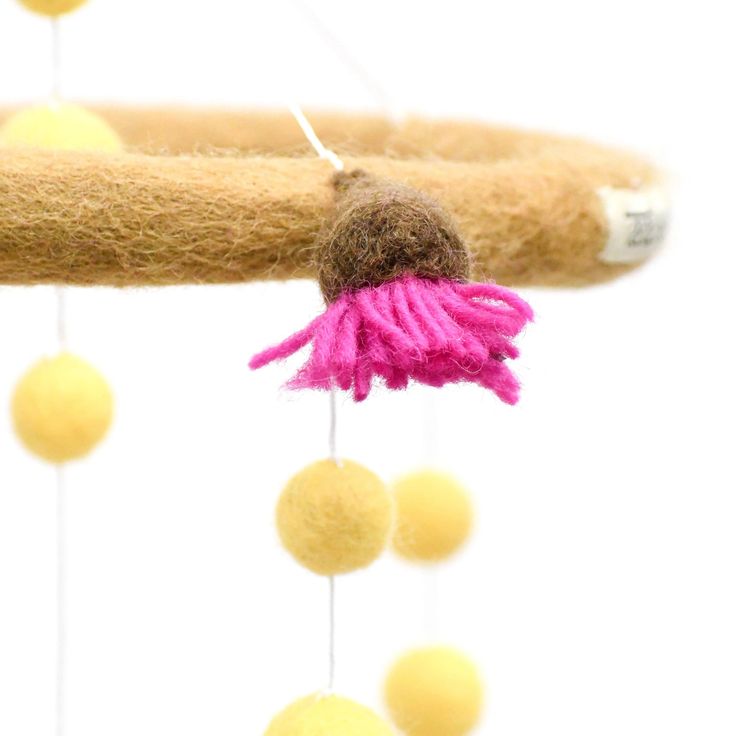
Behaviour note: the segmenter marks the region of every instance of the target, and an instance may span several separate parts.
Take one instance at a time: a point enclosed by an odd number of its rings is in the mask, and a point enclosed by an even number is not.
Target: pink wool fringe
[[[437,387],[454,382],[473,382],[493,391],[506,403],[513,404],[518,401],[519,383],[504,361],[518,357],[518,350],[511,341],[534,316],[529,305],[512,291],[494,284],[431,280],[405,276],[382,285],[344,293],[304,329],[252,358],[249,367],[256,369],[293,354],[311,342],[312,352],[306,363],[286,386],[295,389],[329,389],[333,386],[352,391],[357,402],[368,397],[375,376],[382,378],[390,389],[404,389],[411,380]]]

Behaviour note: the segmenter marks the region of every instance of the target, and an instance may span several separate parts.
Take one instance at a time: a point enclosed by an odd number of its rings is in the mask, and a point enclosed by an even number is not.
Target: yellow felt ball
[[[459,549],[469,536],[473,521],[473,510],[469,495],[460,483],[450,475],[432,470],[422,470],[405,476],[393,484],[397,521],[392,546],[400,556],[413,561],[436,562],[447,558]]]
[[[113,412],[113,397],[105,378],[90,364],[78,357],[63,352],[56,357],[39,360],[20,380],[13,395],[11,409],[16,434],[32,453],[50,462],[59,463],[79,458],[90,452],[104,437],[111,423]]]
[[[273,720],[266,732],[265,736],[393,736],[393,731],[389,725],[368,708],[344,698],[332,695],[328,696],[313,695],[298,701],[287,708]]]
[[[71,12],[85,4],[88,0],[18,0],[22,5],[33,12],[48,16],[57,16]]]
[[[20,110],[8,118],[0,130],[0,145],[11,147],[28,147],[61,150],[117,152],[122,150],[122,142],[110,125],[97,115],[79,106],[68,104],[49,104]]]
[[[324,575],[333,575],[347,573],[369,565],[384,551],[390,534],[392,522],[392,502],[384,483],[373,473],[361,465],[347,460],[337,463],[331,460],[323,460],[306,467],[289,481],[282,493],[277,506],[277,526],[282,543],[298,562],[314,572]]]
[[[408,736],[465,736],[478,724],[483,704],[483,686],[475,665],[463,654],[453,649],[444,647],[431,647],[410,652],[397,661],[389,672],[385,685],[385,697],[393,722]]]

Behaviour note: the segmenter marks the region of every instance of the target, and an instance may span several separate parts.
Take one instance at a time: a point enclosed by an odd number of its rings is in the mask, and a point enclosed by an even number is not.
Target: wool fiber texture
[[[24,109],[7,119],[0,129],[0,146],[75,151],[96,151],[113,153],[123,151],[121,139],[106,121],[98,115],[79,106],[68,104],[47,104]]]
[[[128,146],[128,153],[108,154],[0,148],[0,283],[135,286],[192,283],[227,283],[317,276],[316,239],[333,214],[334,196],[326,163],[309,155],[297,124],[287,115],[220,111],[96,109],[114,126]],[[470,123],[412,120],[396,128],[376,117],[312,115],[317,133],[345,159],[348,169],[357,169],[413,187],[440,203],[454,221],[471,255],[471,278],[521,286],[579,286],[611,280],[636,266],[605,263],[598,258],[608,239],[607,219],[596,190],[601,186],[628,187],[656,179],[655,171],[645,162],[624,153],[579,141]]]
[[[72,354],[62,353],[53,358],[44,358],[34,365],[19,381],[12,396],[11,410],[15,433],[30,452],[51,463],[61,463],[84,457],[104,438],[112,422],[113,410],[113,396],[107,381],[92,365]]]
[[[451,475],[431,469],[425,469],[405,475],[393,483],[392,490],[395,502],[396,522],[393,538],[393,548],[399,556],[414,562],[433,563],[445,560],[457,552],[469,537],[473,524],[473,509],[470,497],[465,488]]]
[[[357,402],[366,400],[376,380],[381,380],[392,390],[404,390],[413,381],[436,387],[459,382],[472,382],[493,391],[505,403],[516,404],[521,386],[505,361],[518,357],[519,352],[513,341],[533,315],[528,304],[511,291],[493,284],[468,284],[406,276],[394,281],[345,293],[307,326],[280,343],[251,358],[250,367],[256,369],[290,356],[311,342],[313,347],[306,363],[286,384],[290,389],[351,389]]]
[[[376,714],[365,706],[335,695],[312,695],[296,702],[287,708],[274,719],[266,731],[265,736],[395,736],[393,729]]]
[[[388,542],[393,524],[393,505],[385,484],[372,472],[355,462],[344,460],[338,463],[332,460],[323,460],[310,465],[298,473],[288,482],[279,499],[276,514],[278,531],[283,545],[301,565],[318,574],[329,576],[348,573],[370,565],[382,554]]]
[[[385,699],[393,721],[405,736],[464,736],[472,731],[478,722],[482,711],[484,698],[481,678],[473,662],[460,652],[447,647],[430,647],[409,652],[398,660],[390,670],[385,683]]]
[[[515,293],[492,284],[463,283],[469,272],[468,255],[452,221],[435,201],[411,188],[355,171],[332,178],[338,194],[335,218],[322,232],[317,250],[319,279],[327,305],[326,311],[294,335],[253,357],[249,365],[255,369],[289,356],[311,342],[313,351],[305,364],[287,385],[293,389],[351,389],[356,402],[367,398],[375,379],[382,379],[389,389],[404,389],[412,380],[438,387],[448,383],[471,381],[494,391],[503,401],[513,404],[518,400],[519,384],[504,362],[519,355],[512,340],[532,317],[531,308]]]
[[[335,214],[319,237],[317,274],[321,290],[326,301],[333,302],[344,292],[383,284],[409,274],[422,278],[466,281],[470,274],[469,254],[453,221],[436,201],[415,189],[389,180],[379,180],[359,170],[348,173],[340,172],[333,179],[337,192],[337,206]]]

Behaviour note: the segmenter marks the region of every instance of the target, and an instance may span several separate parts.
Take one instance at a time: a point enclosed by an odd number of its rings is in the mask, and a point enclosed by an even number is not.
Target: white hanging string
[[[55,736],[64,736],[66,728],[67,632],[67,540],[65,467],[59,463],[55,471],[56,489],[56,656],[55,681],[56,694],[55,707]],[[60,20],[56,16],[51,19],[51,70],[50,105],[59,105],[61,96],[62,62]],[[63,352],[66,348],[67,339],[66,316],[66,292],[62,286],[56,286],[55,290],[56,304],[56,323],[57,341],[59,352]]]
[[[329,666],[327,693],[331,694],[334,690],[336,671],[336,592],[335,577],[331,575],[328,579],[329,585]]]
[[[289,0],[292,4],[344,66],[349,69],[394,123],[399,124],[406,118],[406,113],[388,93],[384,87],[356,57],[348,46],[324,23],[320,17],[305,0]]]
[[[436,389],[429,387],[422,387],[423,392],[422,401],[422,438],[423,444],[422,453],[424,458],[424,462],[427,466],[431,466],[437,462],[438,446],[437,430],[438,420],[437,416],[438,412]]]
[[[57,539],[56,552],[57,556],[56,585],[57,598],[56,603],[57,626],[56,659],[56,736],[64,736],[65,731],[66,709],[67,631],[66,612],[66,570],[67,566],[66,499],[65,468],[60,463],[56,468],[56,533]],[[63,351],[66,346],[66,309],[65,292],[62,287],[56,287],[57,309],[57,338],[59,350]]]
[[[356,59],[338,37],[333,34],[304,0],[291,0],[342,62],[351,69],[395,122],[400,122],[407,116],[396,107],[386,92]],[[425,635],[428,641],[434,641],[437,635],[439,599],[439,572],[436,565],[430,565],[423,575],[424,596],[424,621]],[[428,390],[423,398],[423,453],[426,465],[430,466],[436,462],[438,448],[437,431],[437,408],[436,395]],[[334,152],[324,146],[300,107],[292,104],[291,111],[308,140],[320,157],[331,162],[338,171],[344,170],[344,163]],[[329,691],[334,683],[335,655],[335,591],[334,578],[330,578],[330,668]],[[336,448],[336,393],[333,387],[330,393],[330,431],[329,436],[330,458],[338,462]]]
[[[332,164],[337,171],[343,171],[345,167],[344,163],[336,153],[325,146],[317,135],[313,127],[305,115],[300,105],[293,103],[288,107],[302,130],[305,136],[320,158],[327,160]]]
[[[424,632],[426,641],[430,644],[437,640],[439,589],[439,568],[437,564],[431,564],[423,571],[424,599]]]
[[[344,163],[336,153],[325,146],[316,133],[313,127],[298,104],[292,102],[290,110],[303,132],[305,136],[320,158],[329,161],[337,171],[344,171]],[[335,685],[336,661],[336,584],[334,575],[328,578],[329,588],[328,676],[327,694],[332,693]],[[337,452],[337,392],[333,385],[329,393],[329,427],[328,436],[329,458],[339,466],[340,462]]]
[[[329,395],[329,426],[328,437],[329,457],[336,465],[340,466],[341,464],[337,451],[337,392],[333,385],[330,390]]]
[[[62,60],[61,51],[61,43],[60,20],[58,16],[51,17],[51,83],[50,96],[52,104],[58,103],[61,97]]]
[[[378,103],[395,123],[400,123],[406,118],[405,113],[397,107],[385,90],[354,56],[343,42],[325,26],[319,17],[304,0],[290,0],[292,5],[297,8],[330,49],[354,74],[371,93]],[[345,167],[344,162],[336,153],[325,146],[304,113],[300,105],[293,103],[288,107],[309,142],[319,157],[330,162],[337,171],[343,171]],[[327,693],[332,692],[335,684],[336,662],[336,582],[334,576],[329,576],[329,672]],[[337,391],[333,385],[329,393],[329,426],[328,443],[330,459],[340,466],[340,460],[337,451]]]
[[[328,580],[329,586],[329,610],[328,679],[327,693],[331,694],[334,689],[336,669],[336,582],[334,576],[330,576]],[[329,447],[330,459],[339,466],[341,465],[337,452],[337,393],[334,387],[331,387],[329,394],[330,417],[329,426]]]
[[[66,293],[64,287],[58,286],[55,289],[57,308],[57,339],[59,351],[62,352],[66,349]]]
[[[424,393],[422,397],[423,453],[425,465],[430,468],[436,464],[439,450],[438,443],[438,408],[437,395],[432,387],[423,387]],[[437,638],[438,633],[439,585],[439,565],[430,563],[422,572],[424,619],[424,634],[428,643],[434,642]]]
[[[56,672],[56,736],[64,736],[65,731],[66,697],[66,669],[67,665],[66,648],[67,631],[66,614],[66,498],[64,466],[59,464],[56,468],[56,506],[57,564],[56,599],[57,612]]]

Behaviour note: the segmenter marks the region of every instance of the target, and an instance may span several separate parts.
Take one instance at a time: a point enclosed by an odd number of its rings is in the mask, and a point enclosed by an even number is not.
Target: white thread
[[[64,736],[66,707],[66,669],[67,665],[66,646],[66,493],[64,467],[59,464],[56,469],[56,493],[57,497],[56,512],[57,558],[57,641],[56,664],[56,736]],[[66,310],[65,291],[63,287],[56,287],[57,313],[57,338],[60,352],[66,348]]]
[[[430,565],[424,572],[423,585],[424,583],[424,622],[425,636],[428,643],[433,643],[437,638],[439,583],[438,579],[439,573],[438,565]]]
[[[60,99],[61,95],[62,61],[61,48],[61,42],[60,21],[58,16],[51,17],[51,32],[52,36],[51,43],[51,61],[52,65],[51,72],[51,86],[50,95],[52,103],[58,103]]]
[[[66,320],[66,292],[64,287],[58,286],[55,289],[57,308],[57,338],[59,350],[61,351],[65,350],[67,341]]]
[[[393,122],[398,125],[405,120],[407,116],[404,110],[399,107],[386,90],[359,60],[355,56],[344,42],[335,34],[331,31],[314,10],[305,0],[290,0],[292,5],[297,8],[313,29],[321,38],[326,45],[335,55],[354,75],[372,96]]]
[[[330,576],[328,580],[329,584],[329,646],[328,650],[329,656],[329,668],[327,692],[331,694],[334,690],[336,671],[336,582],[334,576]]]
[[[343,171],[345,167],[343,162],[339,156],[333,151],[324,146],[324,145],[315,132],[313,127],[298,104],[292,103],[289,108],[310,144],[313,146],[319,157],[329,161],[337,171]]]
[[[334,386],[330,388],[329,397],[329,429],[328,436],[329,458],[338,465],[341,465],[337,450],[337,392]]]
[[[65,722],[66,668],[67,664],[66,649],[67,628],[66,623],[66,494],[64,468],[61,464],[56,469],[56,519],[57,553],[57,580],[56,584],[57,626],[56,675],[56,736],[64,736],[65,728]]]
[[[56,636],[56,654],[55,683],[56,691],[55,714],[55,736],[64,736],[66,728],[67,619],[67,586],[66,581],[67,559],[66,487],[64,466],[60,463],[56,468]],[[51,17],[51,73],[50,104],[55,107],[60,103],[62,70],[61,33],[59,17]],[[56,330],[59,352],[66,348],[67,333],[66,326],[66,295],[63,287],[55,287],[56,304]]]
[[[345,167],[344,163],[338,155],[323,144],[301,108],[297,103],[291,103],[290,110],[303,132],[305,136],[320,158],[329,161],[337,171],[343,171]],[[331,694],[334,690],[336,671],[336,582],[334,576],[329,576],[329,605],[328,684],[326,693]],[[330,389],[329,396],[329,425],[328,438],[329,458],[339,466],[341,465],[337,452],[337,391],[333,384]]]
[[[431,466],[437,463],[438,448],[437,435],[437,415],[438,413],[436,389],[429,387],[424,387],[423,406],[423,452],[425,464]]]
[[[328,652],[329,671],[327,693],[331,694],[334,689],[336,669],[336,581],[334,576],[329,576],[329,629]],[[341,463],[337,454],[337,393],[334,386],[330,388],[329,399],[330,412],[329,431],[329,447],[330,459],[340,468]]]

